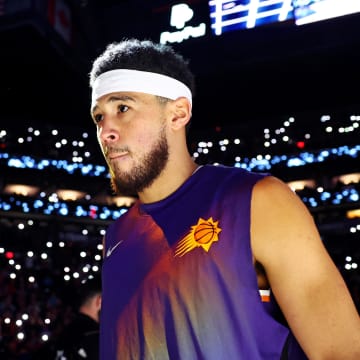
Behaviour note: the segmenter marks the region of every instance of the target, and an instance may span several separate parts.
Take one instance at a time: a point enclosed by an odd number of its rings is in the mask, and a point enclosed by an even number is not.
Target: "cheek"
[[[134,143],[139,147],[144,149],[145,151],[154,144],[158,142],[161,136],[162,132],[164,132],[165,123],[164,120],[160,121],[161,120],[148,120],[151,119],[156,119],[159,115],[156,116],[154,115],[137,122],[136,126],[132,127],[131,131],[131,135],[129,135],[128,139],[133,139]]]
[[[141,135],[136,138],[136,140],[137,144],[142,147],[146,148],[147,146],[148,145],[152,143],[153,141],[152,137],[149,135]]]
[[[155,132],[150,130],[148,131],[145,130],[145,131],[138,132],[136,138],[136,142],[141,146],[145,147],[152,144],[156,141],[157,141],[159,135]]]

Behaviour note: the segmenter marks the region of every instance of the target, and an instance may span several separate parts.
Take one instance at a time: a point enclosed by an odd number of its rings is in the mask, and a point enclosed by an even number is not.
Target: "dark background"
[[[360,14],[355,14],[301,26],[288,22],[263,26],[252,29],[234,31],[215,37],[208,27],[206,36],[198,39],[191,39],[173,46],[189,59],[197,80],[197,91],[195,95],[193,131],[198,132],[217,127],[225,128],[230,126],[244,124],[269,123],[280,116],[299,114],[299,118],[306,122],[306,114],[315,111],[347,111],[358,107],[358,97],[360,45]],[[9,0],[3,1],[4,13],[0,18],[0,57],[1,79],[0,83],[1,121],[18,127],[29,122],[58,126],[67,125],[92,129],[89,113],[89,99],[88,76],[92,60],[102,51],[108,42],[131,36],[159,40],[160,31],[169,29],[168,8],[176,1],[157,1],[73,0],[65,1],[71,12],[71,39],[68,43],[52,26],[49,13],[53,0]],[[186,1],[196,12],[195,22],[206,21],[208,25],[208,2],[201,0]]]
[[[161,31],[175,31],[169,25],[169,7],[182,1],[133,0],[0,0],[0,305],[0,317],[8,316],[18,320],[25,309],[40,309],[21,327],[6,325],[0,318],[0,358],[8,360],[19,359],[39,360],[52,358],[46,354],[42,357],[36,352],[48,344],[40,338],[45,330],[50,334],[50,344],[73,315],[68,306],[83,277],[89,276],[82,269],[89,264],[100,266],[101,252],[100,244],[107,225],[113,221],[110,217],[101,218],[100,214],[111,211],[116,214],[129,206],[115,204],[107,175],[84,176],[78,168],[73,172],[68,169],[75,167],[74,152],[79,153],[84,165],[106,164],[97,144],[95,128],[89,115],[90,97],[88,79],[91,63],[109,42],[128,37],[159,40]],[[351,119],[349,115],[359,115],[360,13],[296,27],[291,21],[226,33],[217,37],[210,33],[208,0],[184,0],[196,13],[190,24],[195,26],[204,21],[208,26],[206,36],[172,45],[188,59],[197,81],[190,143],[191,153],[197,152],[200,140],[213,144],[208,153],[202,152],[197,163],[222,163],[232,166],[237,157],[242,164],[268,153],[274,157],[297,158],[307,152],[322,160],[291,167],[286,161],[272,165],[270,172],[285,181],[311,179],[315,185],[298,192],[313,215],[323,241],[347,283],[357,307],[360,312],[360,277],[359,218],[349,216],[348,211],[359,209],[359,182],[346,185],[337,177],[350,173],[360,173],[359,151],[347,154],[343,148],[359,146],[359,121]],[[67,216],[60,215],[52,199],[59,189],[81,190],[90,197],[80,197],[75,201],[59,200],[69,211]],[[11,184],[23,184],[39,188],[33,195],[6,189]],[[68,162],[67,168],[50,166],[39,169],[30,165],[22,168],[21,163],[39,163],[46,159],[56,164]],[[276,132],[293,115],[297,120],[285,130],[291,141],[281,141],[282,134]],[[270,129],[271,138],[280,140],[266,149],[264,142],[264,128]],[[83,275],[64,282],[65,267]],[[341,149],[335,155],[323,156],[322,151]],[[320,186],[331,197],[327,200],[321,200]],[[323,114],[332,115],[328,124],[319,120]],[[22,266],[16,271],[8,259],[13,259]],[[224,139],[231,139],[224,152],[220,145]],[[48,326],[42,322],[46,316],[55,320]],[[74,140],[84,140],[84,149],[74,144]],[[16,338],[19,331],[25,332],[25,341]],[[28,281],[28,275],[35,275],[36,283]],[[57,146],[62,139],[68,142],[66,146]],[[43,252],[49,255],[45,261],[39,256]],[[76,210],[79,205],[85,211],[80,215]],[[242,139],[240,145],[233,143],[234,138]],[[32,259],[27,254],[28,249],[35,253]],[[328,126],[334,127],[331,133],[324,131]],[[316,199],[316,206],[312,206],[309,199]],[[351,190],[355,200],[348,201]],[[79,257],[79,252],[86,252],[86,257]],[[15,272],[16,280],[8,277]],[[34,128],[39,130],[39,136],[34,134]],[[44,206],[35,207],[40,200]],[[60,130],[55,136],[52,129]]]

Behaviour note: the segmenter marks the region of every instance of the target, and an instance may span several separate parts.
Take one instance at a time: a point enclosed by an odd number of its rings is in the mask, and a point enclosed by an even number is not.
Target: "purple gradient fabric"
[[[224,359],[265,360],[280,359],[286,341],[289,336],[289,360],[306,359],[289,330],[281,319],[279,308],[271,295],[269,302],[263,302],[260,297],[250,244],[250,210],[252,187],[266,175],[230,167],[205,165],[189,178],[177,191],[162,201],[145,205],[138,202],[108,228],[105,243],[105,256],[103,264],[103,297],[100,327],[100,360],[129,359],[152,359],[161,360],[172,359],[195,360],[199,359],[214,360]]]

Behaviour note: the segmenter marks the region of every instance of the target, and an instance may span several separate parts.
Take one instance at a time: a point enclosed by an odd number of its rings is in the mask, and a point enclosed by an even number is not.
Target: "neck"
[[[79,312],[90,317],[91,318],[96,321],[99,322],[99,316],[98,309],[86,307],[87,306],[82,306],[79,310]]]
[[[199,166],[194,162],[190,156],[186,160],[182,159],[181,163],[174,161],[169,161],[166,167],[159,176],[150,187],[139,193],[139,198],[142,203],[151,203],[159,201],[167,197],[174,192],[196,171]]]

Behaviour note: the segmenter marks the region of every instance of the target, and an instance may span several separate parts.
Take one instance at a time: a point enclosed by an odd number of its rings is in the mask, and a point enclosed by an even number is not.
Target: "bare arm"
[[[360,360],[360,319],[350,294],[342,277],[325,248],[311,215],[301,200],[286,184],[275,178],[269,177],[262,180],[255,186],[252,201],[251,220],[251,241],[254,257],[264,268],[272,290],[295,336],[310,359],[325,359]]]

